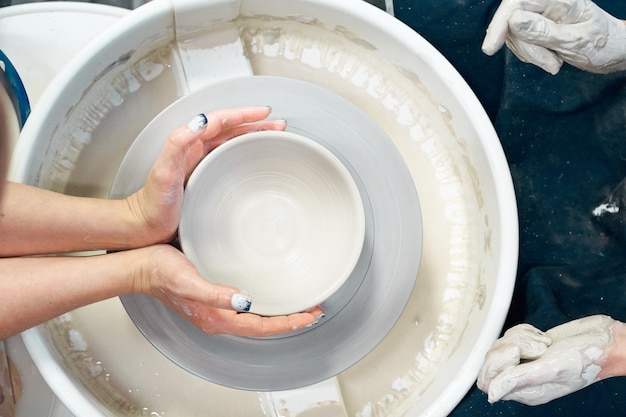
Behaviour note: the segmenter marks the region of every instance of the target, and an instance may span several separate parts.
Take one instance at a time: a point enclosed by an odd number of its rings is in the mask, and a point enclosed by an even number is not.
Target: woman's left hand
[[[200,161],[213,149],[230,139],[248,132],[266,130],[284,130],[286,126],[285,120],[265,121],[271,112],[271,107],[243,107],[212,112],[207,115],[201,114],[195,117],[186,125],[178,128],[171,133],[159,157],[153,166],[144,187],[126,199],[128,206],[137,225],[136,241],[132,246],[137,247],[170,241],[174,236],[179,224],[182,207],[184,186],[190,174]]]
[[[156,245],[132,251],[135,259],[140,260],[139,267],[134,269],[132,292],[153,296],[159,300],[207,334],[228,334],[253,337],[261,337],[292,332],[314,324],[323,313],[319,306],[305,312],[281,316],[265,317],[247,312],[255,302],[237,288],[216,284],[202,278],[191,262],[180,252],[170,245]]]

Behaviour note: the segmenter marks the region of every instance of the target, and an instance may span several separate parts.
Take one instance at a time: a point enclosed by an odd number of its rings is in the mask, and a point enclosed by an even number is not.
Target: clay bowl
[[[294,133],[279,131],[264,131],[245,134],[223,144],[210,153],[195,169],[187,184],[180,227],[181,247],[203,276],[212,282],[233,286],[240,289],[252,298],[251,312],[263,315],[280,315],[304,311],[320,304],[333,294],[349,277],[360,256],[364,240],[365,226],[364,211],[359,191],[349,171],[335,155],[319,143]]]

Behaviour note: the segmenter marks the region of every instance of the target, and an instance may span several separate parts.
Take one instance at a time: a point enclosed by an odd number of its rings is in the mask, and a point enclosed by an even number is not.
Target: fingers
[[[224,285],[220,285],[212,283],[200,276],[194,266],[189,272],[190,279],[184,280],[190,284],[186,286],[181,285],[178,289],[178,296],[184,299],[192,301],[208,308],[231,310],[238,312],[246,312],[250,311],[252,301],[250,297],[236,288]]]
[[[550,0],[504,0],[498,8],[488,28],[482,47],[484,53],[491,55],[500,50],[506,41],[521,35],[521,40],[530,43],[530,36],[536,35],[539,39],[544,37],[547,22],[554,26],[554,21],[559,22],[570,20],[572,15],[579,16],[583,13],[577,11],[578,2],[569,0],[558,1]],[[535,63],[531,58],[522,61]]]
[[[208,334],[227,334],[251,337],[264,337],[272,335],[292,332],[314,324],[324,315],[320,307],[316,307],[307,312],[298,313],[290,315],[269,317],[265,317],[245,312],[251,308],[251,301],[249,297],[233,288],[208,283],[204,288],[197,287],[196,290],[205,290],[200,298],[196,292],[193,298],[179,297],[165,301],[179,313],[202,331]]]
[[[206,304],[194,301],[186,301],[177,311],[202,331],[208,334],[226,334],[249,337],[265,337],[278,334],[290,333],[315,324],[323,315],[322,311],[318,306],[310,311],[290,315],[266,317],[250,313],[242,313],[228,309],[210,307]]]
[[[555,75],[561,68],[563,61],[550,47],[553,43],[549,35],[554,32],[555,23],[539,14],[545,10],[540,2],[522,1],[504,1],[498,9],[487,31],[482,47],[483,52],[489,55],[495,54],[506,43],[510,50],[523,62],[535,64],[551,74]]]
[[[250,311],[253,304],[253,301],[250,296],[233,287],[222,285],[213,284],[203,279],[205,285],[203,289],[196,289],[196,291],[201,291],[205,294],[201,297],[197,297],[197,292],[194,299],[200,302],[207,307],[223,310],[233,310],[227,314],[232,312],[239,313],[245,313]],[[298,317],[307,319],[305,325],[311,322],[311,316],[315,317],[319,317],[323,316],[323,310],[319,305],[305,312],[297,314],[305,314],[305,316]],[[256,315],[250,314],[249,316],[262,317]],[[291,316],[281,316],[284,317],[293,317]],[[267,317],[271,319],[275,317]]]
[[[169,142],[178,148],[183,147],[195,140],[199,140],[202,142],[212,141],[217,137],[222,134],[228,135],[229,129],[238,128],[234,130],[240,134],[246,131],[263,128],[268,129],[275,128],[279,130],[285,129],[285,121],[267,121],[263,123],[257,123],[267,118],[271,112],[271,107],[242,107],[240,108],[225,109],[212,112],[207,115],[202,113],[195,116],[185,125],[178,128],[171,132],[169,136]],[[242,126],[249,125],[249,130]],[[230,137],[236,136],[231,133]]]
[[[563,63],[563,59],[551,50],[539,45],[526,42],[520,39],[514,38],[507,39],[507,45],[509,48],[522,62],[529,63],[536,65],[552,75],[556,75],[559,71]]]
[[[494,403],[501,400],[506,396],[514,392],[519,386],[523,386],[524,382],[522,378],[526,375],[518,372],[513,375],[515,367],[508,368],[509,372],[503,371],[495,377],[492,380],[487,391],[488,395],[488,403]]]
[[[264,337],[279,334],[289,333],[317,323],[318,318],[315,314],[308,312],[300,313],[284,316],[264,317],[249,313],[237,314],[233,315],[232,312],[225,312],[223,316],[224,322],[228,329],[227,333],[243,336],[252,337]]]
[[[523,359],[535,359],[544,354],[547,349],[552,343],[552,339],[540,330],[529,324],[524,323],[513,327],[505,332],[504,336],[496,344],[514,345],[520,349],[520,357]]]
[[[488,353],[479,374],[477,381],[477,387],[484,392],[489,392],[492,382],[503,370],[516,365],[520,363],[520,348],[514,345],[500,345],[493,348]]]
[[[189,123],[174,130],[170,134],[157,163],[165,173],[179,172],[182,168],[186,177],[188,177],[197,164],[213,149],[230,139],[248,132],[266,130],[283,130],[287,127],[285,120],[264,120],[271,112],[271,107],[243,107],[238,108],[219,110],[206,115],[202,114],[193,117]]]
[[[566,52],[576,48],[583,37],[580,33],[581,28],[575,26],[564,24],[560,24],[549,18],[536,13],[524,11],[517,11],[511,16],[509,24],[510,32],[514,37],[527,43],[539,45],[551,50],[559,52]]]
[[[533,360],[542,356],[551,344],[552,340],[541,331],[528,324],[521,324],[511,328],[505,332],[504,336],[495,343],[493,348],[487,353],[485,361],[479,375],[477,382],[477,387],[485,392],[489,392],[493,381],[505,370],[517,365],[523,360]]]
[[[492,382],[489,388],[488,395],[488,401],[492,403],[502,400],[514,400],[529,405],[536,405],[545,403],[581,388],[574,380],[571,385],[564,381],[559,380],[559,368],[558,364],[531,362],[508,368],[500,373]]]
[[[181,314],[204,332],[210,334],[228,334],[253,337],[263,337],[271,335],[292,332],[313,324],[324,314],[320,307],[315,307],[306,312],[283,316],[264,317],[248,313],[254,301],[246,294],[235,288],[227,286],[214,284],[200,277],[193,267],[186,268],[181,264],[177,270],[178,277],[183,279],[175,289],[177,296],[173,299],[165,300]]]
[[[549,6],[550,1],[542,0],[503,0],[494,15],[487,29],[486,35],[483,41],[482,48],[483,52],[488,55],[492,55],[502,48],[506,41],[509,30],[509,21],[511,17],[516,11],[523,10],[539,13],[543,12],[547,3]]]
[[[600,331],[607,334],[610,327],[617,322],[609,316],[603,315],[593,315],[568,322],[550,329],[545,333],[554,340],[560,340],[574,336],[590,333],[596,334]]]
[[[228,310],[236,312],[249,312],[253,304],[252,298],[247,294],[236,288],[230,286],[217,284],[211,282],[201,277],[195,268],[191,265],[191,269],[185,272],[187,276],[184,281],[188,284],[181,284],[178,288],[178,296],[201,304],[209,308]],[[322,314],[318,306],[309,312],[313,314]],[[179,271],[179,276],[183,274],[182,267]]]
[[[267,130],[271,129],[284,130],[285,126],[285,121],[267,121],[261,122],[269,116],[272,109],[268,106],[263,107],[245,107],[219,110],[209,113],[205,118],[205,124],[198,123],[191,125],[201,132],[201,140],[205,143],[216,143],[215,146],[208,146],[209,150],[218,145],[222,142],[246,132],[258,130]]]
[[[282,131],[286,128],[286,120],[273,120],[271,121],[265,121],[248,123],[239,125],[225,129],[213,138],[204,142],[204,154],[207,154],[218,146],[231,139],[246,133],[252,132],[269,130]]]
[[[515,401],[526,405],[533,406],[541,405],[571,393],[573,391],[565,385],[557,383],[548,383],[541,386],[537,386],[512,392],[504,396],[501,400],[511,401]]]
[[[214,136],[218,134],[222,131],[231,127],[246,123],[250,123],[262,120],[268,117],[271,113],[272,109],[268,106],[262,107],[244,107],[218,110],[210,113],[206,116],[207,120],[206,126],[204,129],[204,134],[208,136]]]
[[[493,55],[504,46],[508,32],[508,22],[510,15],[514,9],[510,1],[504,0],[498,8],[487,29],[485,37],[482,44],[482,51],[489,56]]]

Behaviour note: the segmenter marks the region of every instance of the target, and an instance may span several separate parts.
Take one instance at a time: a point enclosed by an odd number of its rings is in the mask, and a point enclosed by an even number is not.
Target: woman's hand
[[[626,26],[624,22],[610,15],[589,0],[503,0],[496,12],[487,30],[482,49],[487,55],[494,55],[505,43],[520,60],[534,64],[552,74],[557,74],[564,61],[587,72],[606,73],[626,69]]]
[[[248,107],[214,112],[205,117],[200,115],[187,125],[174,130],[170,135],[151,171],[144,187],[124,200],[113,200],[71,196],[17,183],[5,182],[0,221],[0,257],[98,250],[120,250],[137,248],[170,241],[176,232],[181,215],[184,186],[191,172],[207,153],[223,142],[247,132],[261,130],[284,130],[286,126],[285,120],[265,121],[272,110],[267,107]]]
[[[254,337],[262,337],[276,334],[292,332],[315,323],[322,314],[321,308],[317,307],[309,311],[286,316],[264,317],[245,312],[250,309],[252,300],[235,288],[213,284],[201,277],[196,269],[182,253],[168,245],[157,245],[139,250],[142,254],[142,267],[136,272],[133,288],[134,292],[153,296],[174,310],[204,332],[210,334],[229,334]]]
[[[0,340],[6,338],[65,313],[86,305],[120,295],[134,292],[155,297],[190,321],[206,333],[224,333],[248,336],[263,336],[294,331],[316,322],[322,312],[320,308],[314,308],[310,312],[278,317],[262,317],[247,313],[237,313],[250,307],[250,299],[233,288],[213,284],[202,278],[183,254],[171,246],[165,244],[93,256],[60,256],[0,258],[0,293],[7,295],[0,304]]]
[[[176,232],[179,224],[182,207],[184,186],[189,176],[198,163],[212,150],[229,139],[251,131],[270,130],[284,130],[286,126],[285,120],[269,121],[264,120],[272,112],[270,107],[246,107],[216,111],[206,115],[198,115],[187,125],[174,130],[170,135],[160,155],[151,170],[145,186],[136,193],[130,196],[126,200],[134,219],[138,232],[136,236],[139,240],[132,245],[138,247],[170,241]]]

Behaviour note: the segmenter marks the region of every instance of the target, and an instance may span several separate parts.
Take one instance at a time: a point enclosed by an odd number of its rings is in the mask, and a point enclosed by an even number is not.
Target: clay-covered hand
[[[189,176],[198,163],[212,150],[227,140],[248,132],[264,130],[284,130],[286,126],[285,120],[264,120],[271,114],[271,107],[245,107],[244,108],[226,109],[196,116],[186,125],[178,128],[170,134],[159,157],[151,169],[146,183],[144,187],[126,199],[129,208],[139,231],[135,247],[170,241],[177,229],[181,216],[184,186]]]
[[[606,73],[626,69],[626,26],[624,22],[610,15],[589,0],[503,0],[490,23],[482,48],[487,55],[494,55],[505,43],[520,60],[537,65],[552,74],[558,73],[564,61],[580,69],[596,73]]]
[[[508,330],[488,353],[476,385],[488,395],[488,401],[492,403],[501,400],[513,400],[529,405],[536,405],[545,403],[581,389],[601,379],[615,375],[615,359],[612,350],[616,338],[622,339],[623,325],[610,317],[602,315],[596,315],[572,321],[543,332],[527,324],[518,325]]]
[[[262,337],[276,334],[292,332],[315,323],[322,314],[321,307],[315,307],[309,311],[285,316],[263,317],[247,312],[253,302],[248,296],[231,287],[214,284],[202,278],[191,262],[179,251],[169,245],[157,245],[138,250],[140,263],[134,275],[133,292],[153,296],[181,315],[207,334],[229,334],[253,337]]]

